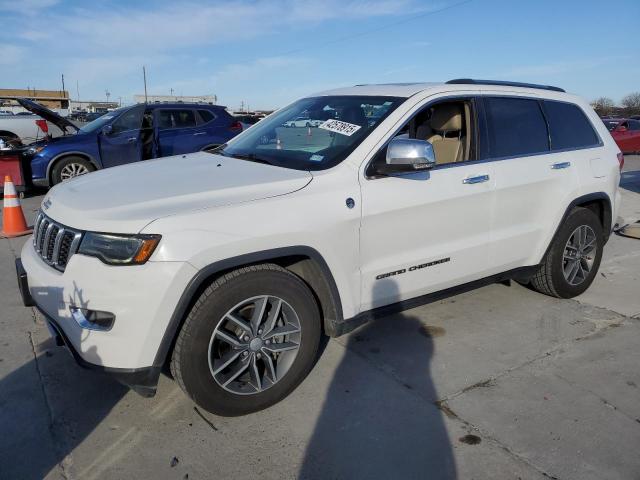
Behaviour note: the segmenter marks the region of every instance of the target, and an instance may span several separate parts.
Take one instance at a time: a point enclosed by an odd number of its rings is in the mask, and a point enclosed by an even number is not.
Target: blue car
[[[69,120],[30,100],[20,99],[19,103],[27,109],[59,127],[66,134],[55,138],[49,138],[31,145],[27,152],[31,159],[31,178],[34,185],[48,187],[82,174],[96,170],[153,158],[189,153],[212,148],[225,143],[242,131],[242,124],[229,114],[223,106],[203,104],[169,103],[139,104],[114,110],[79,128]]]

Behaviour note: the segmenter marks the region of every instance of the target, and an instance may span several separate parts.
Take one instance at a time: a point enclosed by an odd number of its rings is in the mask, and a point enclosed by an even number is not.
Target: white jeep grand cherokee
[[[462,79],[440,84],[363,85],[320,93],[287,106],[214,151],[160,159],[99,171],[54,187],[43,201],[32,240],[26,243],[16,267],[25,304],[38,306],[59,342],[64,342],[82,365],[107,371],[142,394],[154,395],[160,373],[167,366],[177,382],[198,405],[220,415],[239,415],[265,408],[286,396],[306,377],[316,358],[322,333],[335,337],[379,314],[423,303],[488,282],[514,278],[547,295],[568,298],[584,292],[594,279],[619,206],[619,168],[623,158],[602,122],[586,102],[555,87]],[[322,120],[318,128],[286,127],[300,116]]]

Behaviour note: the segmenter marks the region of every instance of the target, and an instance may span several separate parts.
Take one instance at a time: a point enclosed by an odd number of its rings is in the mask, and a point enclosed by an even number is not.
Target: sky
[[[0,88],[61,89],[61,74],[72,98],[86,100],[106,100],[105,89],[111,93],[111,100],[133,103],[133,95],[143,93],[142,65],[146,65],[148,94],[217,95],[219,103],[237,110],[242,103],[252,109],[275,109],[303,96],[330,88],[359,84],[446,80],[461,77],[511,80],[557,85],[591,100],[604,95],[618,101],[626,94],[640,90],[640,49],[638,45],[639,0],[562,0],[421,0],[296,0],[156,1],[106,0],[91,2],[76,0],[0,0]]]

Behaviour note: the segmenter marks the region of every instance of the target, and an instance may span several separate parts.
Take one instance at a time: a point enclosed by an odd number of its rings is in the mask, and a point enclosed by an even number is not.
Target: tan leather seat
[[[466,139],[462,136],[463,122],[463,104],[454,103],[435,105],[430,121],[430,127],[435,133],[426,138],[433,146],[437,164],[452,163],[464,160],[464,147]]]

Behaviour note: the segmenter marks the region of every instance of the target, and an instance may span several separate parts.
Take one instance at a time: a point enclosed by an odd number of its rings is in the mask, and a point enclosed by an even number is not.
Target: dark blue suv
[[[79,128],[67,119],[32,101],[23,99],[18,100],[24,107],[59,127],[66,135],[47,139],[32,145],[28,150],[31,160],[31,175],[33,184],[48,187],[82,174],[96,170],[153,158],[189,153],[215,147],[225,143],[242,131],[242,124],[233,117],[221,106],[205,104],[165,103],[139,104],[114,110]]]

